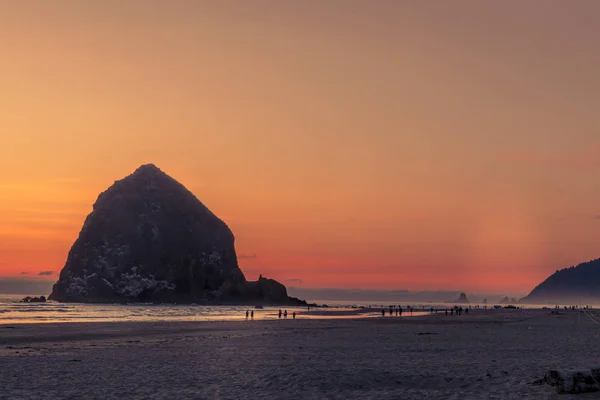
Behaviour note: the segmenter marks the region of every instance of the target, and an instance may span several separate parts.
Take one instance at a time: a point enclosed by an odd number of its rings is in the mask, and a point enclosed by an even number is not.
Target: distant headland
[[[220,304],[251,304],[304,305],[304,301],[288,296],[286,287],[275,280],[260,277],[258,281],[247,281],[238,264],[234,244],[234,236],[229,227],[182,185],[150,163],[139,167],[134,173],[116,182],[107,190],[100,194],[79,235],[69,252],[67,261],[48,299],[65,302],[99,303],[138,302]]]
[[[600,259],[596,259],[591,261],[582,263],[578,265],[558,270],[532,290],[530,294],[520,300],[520,303],[527,304],[572,304],[577,305],[581,303],[597,304],[600,303]]]

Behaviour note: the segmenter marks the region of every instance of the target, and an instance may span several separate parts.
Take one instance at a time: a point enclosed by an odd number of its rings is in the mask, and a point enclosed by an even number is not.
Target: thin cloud
[[[304,280],[296,278],[291,278],[293,279],[288,279],[287,282],[292,283],[302,284]]]
[[[28,275],[28,272],[20,272],[20,275]]]
[[[238,259],[254,259],[258,258],[257,254],[255,252],[254,254],[250,254],[248,255],[242,254],[238,255]]]
[[[50,276],[54,274],[54,271],[42,271],[37,274],[39,276]]]

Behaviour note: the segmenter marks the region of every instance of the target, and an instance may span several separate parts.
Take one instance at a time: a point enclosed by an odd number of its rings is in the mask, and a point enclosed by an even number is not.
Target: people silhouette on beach
[[[293,319],[295,320],[296,316],[296,312],[294,311],[292,315],[293,315]]]
[[[399,315],[401,318],[403,311],[403,309],[400,305],[399,307]]]
[[[284,319],[287,319],[287,316],[288,314],[286,309],[284,312]]]
[[[281,319],[282,315],[282,311],[283,310],[279,309],[278,318]]]
[[[381,311],[382,317],[385,317],[385,311],[383,308]]]
[[[390,317],[393,316],[393,309],[390,307],[389,311]]]
[[[448,316],[448,310],[446,307],[445,311],[445,315]]]
[[[251,320],[255,319],[254,318],[254,312],[252,309],[251,314]]]
[[[248,320],[249,316],[249,312],[247,309],[246,314],[246,320]]]

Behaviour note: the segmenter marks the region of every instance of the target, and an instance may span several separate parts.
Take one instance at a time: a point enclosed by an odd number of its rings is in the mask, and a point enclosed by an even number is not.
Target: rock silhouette
[[[535,304],[565,304],[596,303],[600,301],[600,259],[597,259],[557,271],[532,290],[530,294],[524,298],[520,300],[520,303]]]
[[[273,280],[262,278],[255,282],[248,282],[238,266],[233,234],[226,224],[216,216],[182,185],[153,165],[142,165],[132,174],[116,182],[99,196],[68,256],[64,267],[49,299],[65,302],[152,302],[238,304],[268,303],[273,304],[305,304],[300,300],[288,297],[284,286]]]
[[[28,296],[19,301],[22,303],[44,303],[47,301],[45,296],[33,297]]]
[[[456,303],[461,303],[465,304],[469,303],[469,300],[467,298],[465,293],[461,293],[458,299],[453,302]]]

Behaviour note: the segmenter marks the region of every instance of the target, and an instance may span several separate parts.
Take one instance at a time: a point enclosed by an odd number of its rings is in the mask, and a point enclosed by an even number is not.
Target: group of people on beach
[[[463,313],[468,314],[469,312],[470,306],[468,307],[463,308],[462,306],[455,306],[451,308],[450,309],[450,315],[454,315],[454,314],[458,315],[462,315]],[[448,309],[445,309],[445,314],[447,317],[448,313]]]
[[[395,312],[396,317],[397,316],[402,316],[404,309],[400,306],[396,306],[390,305],[389,308],[389,316],[393,316]],[[407,311],[408,313],[409,311],[412,316],[413,311],[413,307],[407,306]],[[386,314],[385,308],[382,308],[381,313],[383,318]]]
[[[445,315],[457,315],[468,314],[471,306],[465,306],[463,309],[463,306],[455,306],[449,309],[447,308],[443,311],[445,311]],[[401,316],[405,310],[402,306],[394,306],[390,305],[388,310],[389,316],[394,316],[394,312],[396,316]],[[412,315],[413,313],[414,307],[410,306],[406,306],[406,311]],[[429,310],[431,314],[437,314],[439,310],[432,307]],[[381,313],[382,317],[386,317],[386,309],[382,305]]]
[[[288,315],[287,309],[286,311],[285,309],[282,314],[282,309],[279,309],[279,311],[278,315],[279,319],[281,319],[283,314],[283,317],[285,319],[287,319]],[[293,319],[297,318],[296,317],[296,313],[295,310],[292,314]]]
[[[288,313],[287,309],[282,311],[280,308],[279,311],[278,316],[281,320],[283,315],[283,319],[287,319],[288,317]],[[246,320],[250,319],[253,320],[254,320],[254,311],[247,310],[246,313]],[[296,314],[295,310],[292,314],[292,318],[294,319],[296,318]]]

